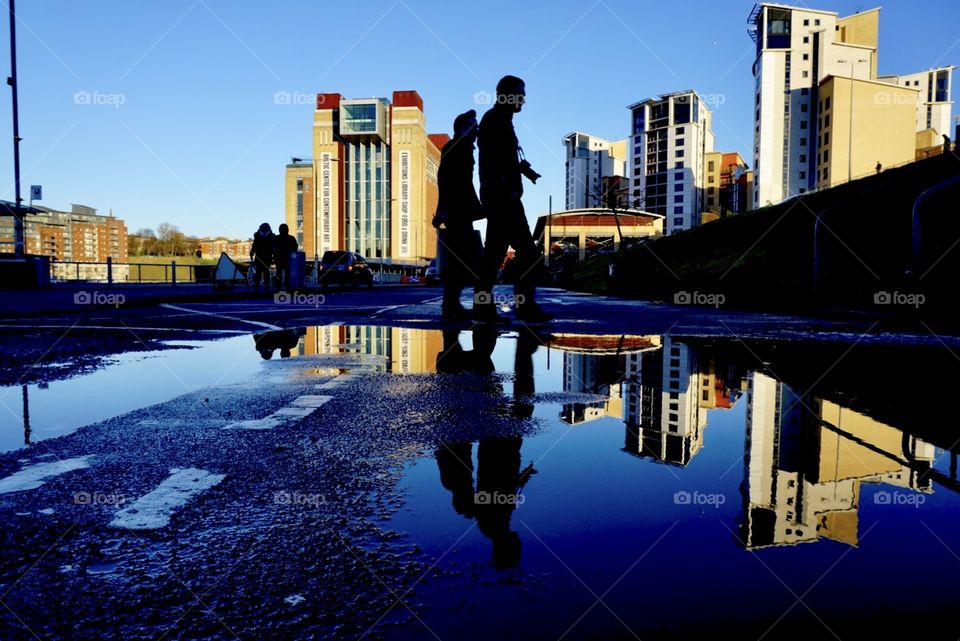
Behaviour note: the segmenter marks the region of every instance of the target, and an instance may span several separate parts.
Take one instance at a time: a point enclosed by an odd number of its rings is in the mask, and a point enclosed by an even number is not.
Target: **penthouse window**
[[[766,11],[767,15],[766,26],[766,47],[781,49],[790,47],[791,20],[791,11],[772,7],[768,7]]]

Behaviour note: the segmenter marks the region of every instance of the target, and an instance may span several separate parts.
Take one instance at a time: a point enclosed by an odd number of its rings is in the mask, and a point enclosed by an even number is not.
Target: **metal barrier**
[[[50,261],[50,279],[52,283],[75,282],[97,282],[110,284],[117,283],[169,284],[174,285],[181,283],[211,283],[215,264],[177,264],[176,260],[172,260],[168,263],[118,263],[109,258],[103,262]]]

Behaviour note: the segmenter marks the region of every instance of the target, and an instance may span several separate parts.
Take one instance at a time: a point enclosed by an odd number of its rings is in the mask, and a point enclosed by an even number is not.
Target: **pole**
[[[852,166],[852,148],[853,126],[853,101],[854,81],[853,77],[854,69],[854,62],[851,60],[851,67],[849,83],[849,112],[848,135],[848,175],[847,182],[853,181]]]
[[[550,257],[552,246],[552,195],[550,195],[548,201],[547,239],[545,243],[546,255],[546,265],[549,266],[550,262]]]
[[[16,51],[15,22],[15,0],[9,0],[10,41],[11,63],[11,75],[6,80],[12,91],[13,145],[14,153],[15,193],[14,224],[14,244],[15,258],[20,259],[24,258],[24,214],[21,208],[22,203],[20,181],[20,171],[18,105]]]

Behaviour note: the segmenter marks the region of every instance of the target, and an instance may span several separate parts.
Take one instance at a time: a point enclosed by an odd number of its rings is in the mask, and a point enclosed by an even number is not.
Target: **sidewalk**
[[[155,305],[161,303],[208,302],[233,300],[270,299],[275,291],[256,290],[247,286],[239,286],[227,291],[214,291],[211,283],[185,283],[174,286],[167,284],[115,284],[111,286],[104,283],[64,283],[43,289],[29,290],[0,290],[0,316],[33,315],[48,313],[74,313],[120,306],[128,307]],[[321,287],[306,286],[297,291],[320,293],[324,291]],[[406,287],[411,285],[384,284],[375,286],[374,290],[383,288]]]

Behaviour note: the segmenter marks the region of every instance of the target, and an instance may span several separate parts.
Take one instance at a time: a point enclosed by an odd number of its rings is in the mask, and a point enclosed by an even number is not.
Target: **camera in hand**
[[[520,170],[521,174],[529,179],[532,183],[536,183],[537,179],[542,175],[533,170],[531,164],[526,160],[524,159],[520,161]]]

